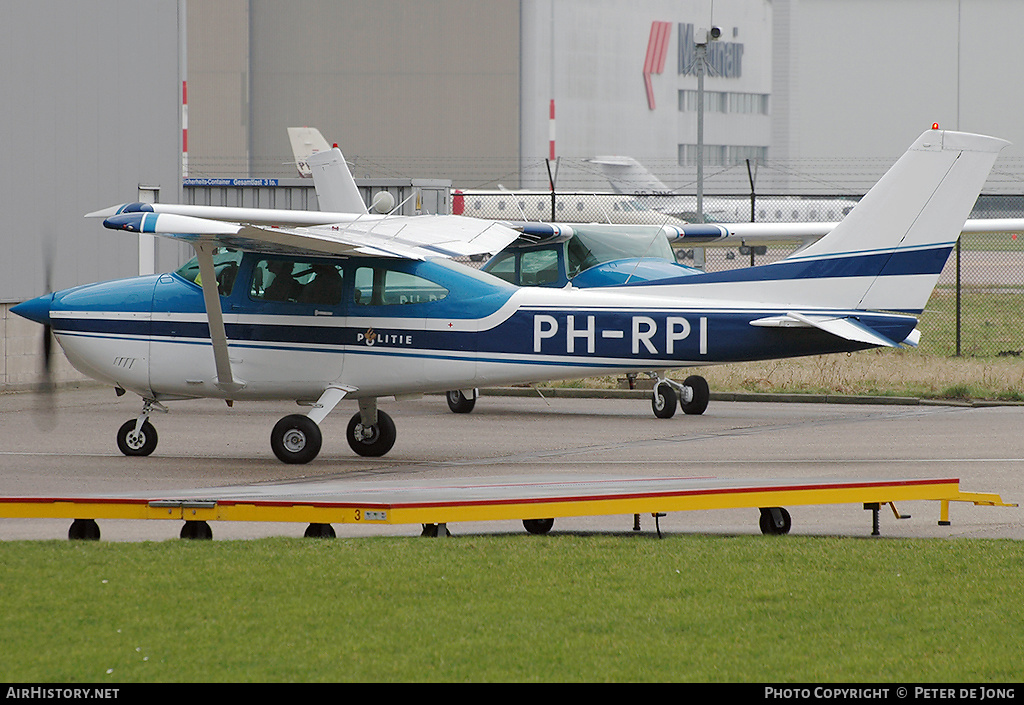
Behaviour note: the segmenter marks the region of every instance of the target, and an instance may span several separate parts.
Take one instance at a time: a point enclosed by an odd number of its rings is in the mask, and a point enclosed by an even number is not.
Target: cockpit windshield
[[[213,256],[214,268],[217,275],[219,293],[223,296],[230,295],[236,277],[243,252],[227,248],[218,248]],[[197,257],[193,257],[174,273],[186,280],[201,286],[200,270]]]
[[[645,258],[657,258],[675,262],[670,244],[659,227],[639,228],[635,226],[619,229],[606,225],[591,229],[586,227],[573,225],[574,234],[567,244],[568,258],[568,275],[570,279],[580,272],[606,262],[622,259]]]

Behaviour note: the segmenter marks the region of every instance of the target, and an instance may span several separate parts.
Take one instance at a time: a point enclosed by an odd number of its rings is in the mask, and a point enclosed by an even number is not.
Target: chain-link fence
[[[1021,356],[1024,349],[1024,233],[964,234],[946,265],[921,320],[921,352],[945,356],[960,355],[982,357]],[[619,194],[570,193],[466,192],[459,209],[466,215],[507,220],[538,220],[560,222],[610,222],[639,224],[678,222],[675,216],[691,216],[697,212],[695,196],[626,196]],[[835,198],[818,196],[804,198],[759,196],[753,204],[754,219],[763,222],[785,222],[793,220],[839,221],[845,214],[834,209],[845,200],[852,206],[858,199],[845,195]],[[692,264],[703,255],[706,271],[716,271],[769,263],[789,255],[797,245],[757,247],[705,247],[702,252],[684,248],[676,251],[680,263]],[[723,222],[751,221],[750,197],[708,195],[704,200],[704,213],[715,211]],[[982,196],[972,214],[972,218],[1024,217],[1024,196]],[[789,201],[788,207],[764,207]]]

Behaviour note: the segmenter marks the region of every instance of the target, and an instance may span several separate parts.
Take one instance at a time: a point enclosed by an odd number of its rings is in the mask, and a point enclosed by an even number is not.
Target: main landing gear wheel
[[[770,508],[761,508],[759,524],[761,532],[766,535],[784,535],[789,533],[792,525],[790,514],[785,508],[777,507]]]
[[[158,440],[156,429],[147,419],[137,434],[135,430],[137,420],[133,419],[124,423],[120,428],[117,434],[117,444],[120,451],[127,456],[148,456],[155,450]]]
[[[377,424],[369,426],[363,426],[361,414],[357,412],[351,419],[348,425],[346,434],[349,445],[358,454],[365,457],[381,457],[391,450],[395,442],[397,435],[395,424],[389,415],[382,411],[377,411]]]
[[[686,378],[682,384],[692,390],[691,401],[687,402],[680,401],[680,407],[685,414],[692,415],[699,415],[704,413],[708,406],[710,395],[709,386],[706,380],[700,376],[695,375]]]
[[[446,398],[448,406],[453,413],[471,413],[475,406],[476,398],[467,398],[460,390],[453,390],[446,393]]]
[[[297,414],[284,417],[275,426],[271,435],[271,446],[275,454],[282,462],[290,464],[302,464],[310,462],[318,455],[322,445],[322,435],[318,425],[306,416]]]
[[[662,383],[655,386],[652,398],[652,409],[656,417],[666,419],[673,417],[676,411],[677,399],[676,391],[667,383]]]

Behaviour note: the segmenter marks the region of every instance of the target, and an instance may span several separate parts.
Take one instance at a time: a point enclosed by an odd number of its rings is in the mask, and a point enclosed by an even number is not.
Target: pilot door
[[[344,269],[339,263],[262,255],[250,253],[226,262],[214,258],[227,337],[232,377],[244,387],[228,395],[219,389],[200,283],[185,266],[175,276],[167,275],[158,282],[154,305],[154,320],[166,318],[166,340],[153,338],[151,381],[154,391],[191,396],[212,396],[238,399],[317,398],[325,387],[341,377],[344,358],[342,343],[346,322],[344,300]]]

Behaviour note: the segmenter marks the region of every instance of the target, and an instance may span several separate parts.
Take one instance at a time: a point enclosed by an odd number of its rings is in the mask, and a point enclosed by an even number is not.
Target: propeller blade
[[[53,372],[53,345],[54,339],[51,325],[44,323],[42,332],[40,381],[39,383],[40,401],[36,417],[38,425],[45,430],[51,430],[56,424],[56,405],[54,397],[56,389]],[[47,292],[52,292],[53,253],[50,244],[50,238],[45,237],[43,248],[44,286]]]

